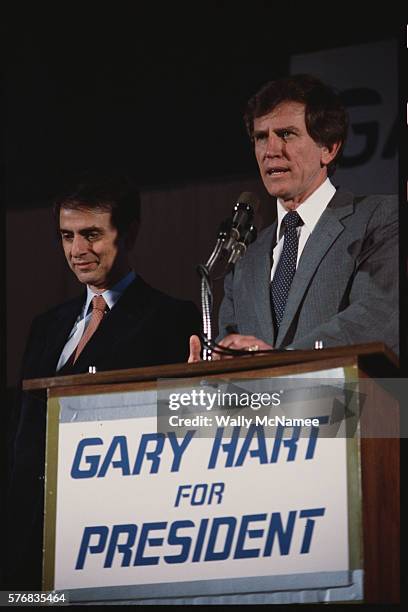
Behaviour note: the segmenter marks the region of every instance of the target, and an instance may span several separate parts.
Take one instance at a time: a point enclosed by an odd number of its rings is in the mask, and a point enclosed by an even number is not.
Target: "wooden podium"
[[[47,388],[49,410],[54,416],[48,420],[47,431],[46,472],[44,590],[70,590],[72,600],[83,601],[104,600],[107,590],[99,589],[99,596],[88,596],[91,591],[86,583],[80,585],[77,598],[75,588],[57,586],[54,581],[58,561],[55,557],[57,500],[64,499],[64,492],[57,488],[58,468],[58,452],[63,452],[59,435],[59,419],[62,398],[85,399],[94,416],[87,418],[86,426],[90,427],[90,420],[95,423],[96,431],[91,439],[96,443],[102,404],[93,404],[93,398],[101,398],[110,394],[148,393],[156,391],[160,380],[204,380],[208,383],[226,378],[238,384],[240,380],[285,378],[307,376],[330,371],[343,371],[355,381],[370,381],[356,441],[357,452],[348,461],[348,470],[352,485],[348,487],[349,505],[359,517],[361,531],[349,525],[350,547],[357,547],[352,554],[354,566],[363,569],[363,602],[394,603],[399,601],[399,409],[397,401],[380,380],[398,378],[398,363],[396,357],[382,343],[373,344],[305,351],[283,351],[268,355],[244,357],[219,361],[104,372],[24,381],[23,388],[27,391]],[[273,590],[262,586],[257,590],[256,576],[251,576],[252,586],[240,592],[240,579],[231,578],[226,589],[215,580],[215,586],[203,591],[196,579],[188,584],[182,596],[171,586],[150,584],[136,596],[125,582],[106,598],[114,600],[184,603],[271,603],[283,600],[274,599]],[[244,534],[245,543],[242,547],[246,556],[255,556],[250,539],[259,538],[260,530],[248,529]],[[323,601],[342,600],[341,595],[324,599],[325,583],[317,591],[321,597],[313,600],[290,598],[284,601]],[[102,547],[102,535],[89,541],[88,552],[93,553]],[[143,550],[140,556],[145,564],[156,563],[152,555],[143,557]],[[121,561],[126,558],[126,546],[117,539],[117,550],[125,550]],[[147,535],[146,542],[151,542],[151,551],[158,547],[158,538],[149,540]],[[292,576],[292,592],[296,592],[296,582]],[[127,524],[129,547],[131,529]],[[88,472],[93,460],[88,458]],[[354,599],[345,595],[344,600]],[[299,589],[307,592],[307,586]],[[179,571],[186,571],[185,565]]]

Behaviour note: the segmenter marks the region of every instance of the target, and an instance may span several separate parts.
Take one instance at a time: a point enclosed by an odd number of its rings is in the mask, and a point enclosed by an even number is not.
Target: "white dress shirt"
[[[102,295],[106,303],[109,310],[111,310],[119,299],[127,287],[132,283],[136,276],[134,271],[132,270],[114,286],[100,294],[94,293],[87,285],[87,297],[84,305],[70,333],[67,341],[63,349],[58,362],[56,370],[57,372],[63,367],[78,344],[82,336],[90,321],[92,312],[91,304],[92,300],[95,295]]]
[[[306,243],[313,231],[317,223],[328,204],[335,194],[336,189],[328,178],[296,209],[302,220],[304,225],[297,227],[299,241],[296,267],[298,266],[299,260]],[[284,206],[283,200],[277,199],[277,206],[278,220],[277,233],[278,241],[273,251],[273,263],[271,271],[271,279],[272,281],[283,248],[284,234],[282,224],[283,217],[289,212]]]

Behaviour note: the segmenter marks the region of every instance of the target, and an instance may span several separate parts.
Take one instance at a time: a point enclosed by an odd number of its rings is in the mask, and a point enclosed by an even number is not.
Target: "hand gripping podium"
[[[307,351],[290,351],[218,361],[133,369],[24,381],[25,391],[48,389],[43,571],[43,589],[66,592],[71,602],[210,604],[304,603],[342,601],[390,603],[399,602],[399,406],[393,387],[398,375],[396,358],[383,344],[372,344]]]

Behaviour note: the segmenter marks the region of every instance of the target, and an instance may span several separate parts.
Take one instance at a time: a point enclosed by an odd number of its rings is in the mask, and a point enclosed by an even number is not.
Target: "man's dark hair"
[[[112,225],[117,229],[120,235],[125,234],[132,224],[140,222],[140,195],[135,185],[127,175],[121,174],[98,173],[86,172],[76,179],[55,199],[53,209],[58,229],[60,208],[71,209],[96,209],[102,212],[111,212]]]
[[[337,142],[341,143],[335,159],[327,166],[329,176],[333,173],[344,147],[347,135],[348,125],[348,118],[346,110],[338,95],[332,88],[313,76],[305,74],[299,74],[266,83],[248,102],[244,117],[248,134],[253,142],[254,119],[266,115],[281,103],[291,101],[305,104],[305,122],[308,133],[317,144],[330,148]]]

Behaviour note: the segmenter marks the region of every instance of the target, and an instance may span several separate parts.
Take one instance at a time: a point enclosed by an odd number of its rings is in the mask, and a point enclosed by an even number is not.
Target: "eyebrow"
[[[279,132],[286,131],[290,131],[294,132],[299,133],[299,127],[291,125],[287,126],[283,126],[274,128],[272,131],[276,133]],[[254,129],[254,135],[261,135],[266,133],[269,131],[267,127],[263,129]]]
[[[301,130],[296,126],[288,125],[290,126],[286,126],[275,128],[274,132],[279,135],[280,133],[285,132],[289,132],[297,135],[301,133]]]
[[[82,234],[91,232],[93,231],[102,232],[103,230],[101,227],[94,225],[92,226],[91,226],[80,229],[78,233]],[[74,230],[66,228],[60,226],[59,231],[61,232],[74,233]]]
[[[300,129],[296,126],[288,125],[290,126],[285,126],[277,128],[275,128],[274,132],[279,131],[291,131],[298,132],[299,130]]]

